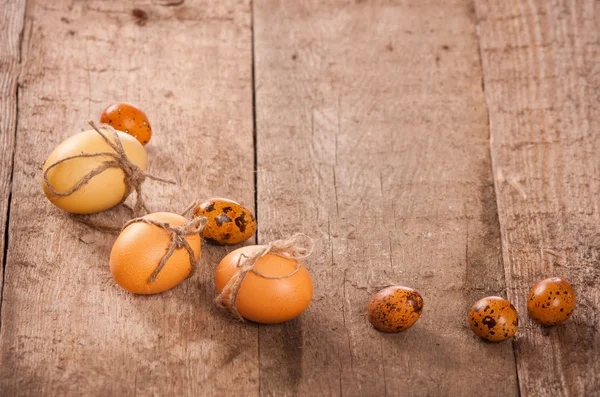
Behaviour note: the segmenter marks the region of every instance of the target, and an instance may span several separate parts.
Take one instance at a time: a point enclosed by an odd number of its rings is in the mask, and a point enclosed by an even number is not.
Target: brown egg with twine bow
[[[138,294],[153,294],[165,291],[177,285],[190,275],[199,258],[201,249],[201,240],[200,235],[206,224],[206,218],[196,218],[189,220],[182,216],[172,213],[163,212],[150,214],[130,221],[126,223],[114,244],[110,256],[110,269],[114,279],[120,286],[130,292]]]
[[[134,216],[140,216],[144,211],[148,212],[142,196],[142,184],[146,178],[168,183],[176,182],[153,176],[146,172],[146,152],[142,145],[132,136],[115,130],[111,126],[102,125],[100,129],[90,120],[91,129],[74,135],[64,141],[50,154],[43,167],[42,186],[47,197],[54,205],[67,212],[78,214],[89,214],[104,211],[123,202],[132,191],[136,191],[136,201],[134,209]]]
[[[256,322],[268,324],[285,322],[299,316],[308,306],[312,298],[313,287],[310,275],[300,261],[311,255],[312,243],[308,237],[303,235],[296,235],[287,240],[278,240],[265,245],[245,246],[230,253],[221,261],[216,270],[215,283],[219,295],[216,300],[217,305],[228,310],[241,321],[245,319]]]

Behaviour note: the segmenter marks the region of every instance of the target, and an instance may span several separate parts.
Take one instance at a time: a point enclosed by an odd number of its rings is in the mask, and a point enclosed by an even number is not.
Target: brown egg
[[[529,292],[527,307],[529,316],[538,323],[545,325],[558,325],[564,323],[571,315],[576,305],[576,295],[571,285],[566,281],[556,277],[552,277],[538,282]]]
[[[278,323],[290,320],[300,315],[308,306],[312,298],[313,288],[311,277],[306,268],[301,264],[299,271],[291,276],[278,279],[265,278],[252,272],[248,273],[242,282],[236,300],[237,308],[241,316],[249,320],[260,323]],[[246,246],[231,252],[221,261],[216,270],[215,277],[215,285],[217,290],[220,294],[228,282],[238,271],[237,265],[241,255],[248,257],[264,246]],[[258,260],[255,266],[256,270],[271,277],[288,275],[295,270],[298,262],[294,259],[268,254]],[[225,301],[229,299],[228,293]]]
[[[419,318],[422,312],[423,306],[423,300],[420,294],[411,288],[400,286],[391,286],[381,290],[374,295],[371,299],[368,306],[368,320],[374,327],[380,331],[388,333],[396,333],[410,328]]]
[[[152,130],[147,116],[142,110],[132,104],[124,103],[117,103],[106,108],[101,115],[100,122],[111,125],[115,129],[126,133],[136,138],[142,145],[146,145],[150,141],[152,134]]]
[[[194,216],[203,216],[207,218],[208,222],[202,236],[210,243],[221,245],[225,244],[232,245],[240,243],[250,238],[255,234],[257,225],[254,216],[248,209],[236,202],[223,198],[213,198],[202,203],[197,206],[194,211]]]
[[[110,269],[114,279],[123,289],[136,294],[153,294],[162,292],[174,287],[188,277],[192,270],[193,264],[190,260],[190,255],[185,248],[177,248],[170,257],[154,282],[148,281],[167,252],[172,242],[172,237],[168,231],[155,225],[138,222],[129,225],[123,229],[114,244],[110,256]],[[150,214],[143,217],[155,221],[168,223],[173,226],[184,226],[188,220],[177,214],[163,212]],[[197,260],[201,251],[201,238],[197,235],[190,235],[185,237]]]
[[[495,296],[479,299],[471,308],[468,313],[468,323],[473,332],[478,336],[489,341],[497,342],[506,340],[514,336],[518,327],[518,315],[516,309],[508,300]]]

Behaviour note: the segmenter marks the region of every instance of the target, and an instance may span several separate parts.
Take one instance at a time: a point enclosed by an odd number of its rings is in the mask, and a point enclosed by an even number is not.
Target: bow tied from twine
[[[188,253],[193,270],[197,261],[193,250],[188,242],[186,237],[193,235],[201,235],[207,223],[207,217],[197,217],[190,220],[182,226],[173,226],[167,222],[162,222],[144,217],[140,217],[128,221],[123,227],[123,229],[134,223],[143,223],[156,226],[164,230],[170,234],[171,242],[166,253],[162,258],[158,266],[147,281],[151,283],[155,282],[157,277],[164,267],[169,259],[177,249],[185,248]]]
[[[90,182],[92,178],[109,169],[115,168],[123,170],[124,176],[124,181],[127,188],[122,200],[117,205],[123,203],[133,190],[136,192],[136,201],[133,210],[134,218],[142,215],[143,211],[150,212],[145,203],[142,194],[142,185],[146,178],[166,183],[175,184],[175,181],[158,177],[150,174],[146,172],[129,159],[126,153],[118,133],[114,128],[109,125],[103,124],[100,127],[112,133],[116,142],[112,142],[101,129],[97,127],[93,121],[87,122],[103,139],[115,152],[107,152],[82,153],[75,155],[66,157],[53,163],[44,171],[43,176],[44,182],[50,192],[57,197],[65,197],[70,195],[81,189]],[[96,168],[92,170],[82,178],[72,187],[68,190],[64,192],[59,192],[51,185],[48,175],[51,170],[61,164],[73,159],[82,158],[98,158],[100,157],[109,157],[110,159],[104,161]]]
[[[240,254],[236,265],[237,271],[229,280],[215,301],[218,306],[228,310],[240,321],[245,321],[239,312],[237,306],[237,297],[242,284],[247,275],[251,272],[262,278],[275,280],[289,278],[296,274],[303,266],[300,260],[306,258],[312,253],[313,247],[313,242],[309,237],[303,234],[297,234],[285,240],[277,240],[261,246],[254,254],[250,255]],[[268,275],[255,268],[259,260],[269,254],[278,256],[283,258],[296,260],[296,265],[294,271],[282,276],[274,276]]]

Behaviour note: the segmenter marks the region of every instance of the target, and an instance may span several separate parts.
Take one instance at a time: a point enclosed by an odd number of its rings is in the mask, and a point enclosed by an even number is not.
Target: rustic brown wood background
[[[0,253],[0,396],[520,396],[600,396],[600,106],[600,2],[592,0],[386,0],[278,1],[142,0],[138,1],[0,0]],[[110,276],[107,260],[115,236],[86,228],[48,203],[40,188],[41,165],[53,148],[116,100],[138,103],[149,115],[156,133],[148,147],[151,171],[178,179],[178,187],[148,181],[146,191],[154,209],[177,211],[193,200],[214,196],[231,197],[257,210],[259,243],[301,231],[315,238],[317,250],[307,264],[314,278],[315,294],[309,310],[293,322],[272,326],[238,323],[214,308],[213,272],[218,260],[234,248],[205,246],[202,263],[192,277],[171,291],[155,296],[133,296],[117,287]],[[412,286],[424,295],[425,313],[412,329],[396,336],[377,333],[365,319],[369,295],[392,282]],[[534,281],[554,275],[569,279],[578,293],[578,310],[563,327],[542,328],[527,318],[525,296]],[[475,299],[492,294],[507,296],[521,313],[521,326],[513,343],[485,344],[470,333],[464,316]],[[115,209],[103,215],[116,220],[124,214]]]

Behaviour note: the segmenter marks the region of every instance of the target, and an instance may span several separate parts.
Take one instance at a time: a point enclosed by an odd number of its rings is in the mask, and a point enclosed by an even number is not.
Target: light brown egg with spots
[[[101,123],[108,124],[117,130],[124,132],[136,138],[142,145],[146,145],[150,141],[152,134],[152,129],[147,116],[142,110],[134,105],[127,103],[117,103],[108,107],[102,112],[100,120]]]
[[[252,213],[245,207],[234,201],[222,198],[215,198],[206,201],[198,205],[194,211],[194,216],[203,216],[207,218],[208,222],[203,234],[203,238],[210,243],[221,245],[232,245],[240,243],[250,238],[255,234],[257,226],[256,221]]]
[[[507,300],[500,297],[492,296],[478,300],[471,308],[468,313],[468,322],[471,329],[476,335],[489,341],[496,342],[503,341],[513,337],[518,329],[518,313],[512,304]]]
[[[566,281],[556,277],[552,277],[538,282],[529,292],[527,307],[529,316],[538,323],[548,326],[562,324],[570,317],[576,305],[576,297],[575,292],[570,284]]]
[[[423,308],[423,300],[420,294],[411,288],[400,286],[392,286],[381,290],[374,295],[371,299],[368,308],[368,320],[377,330],[388,333],[396,333],[407,329],[414,325],[421,315]]]

